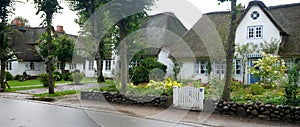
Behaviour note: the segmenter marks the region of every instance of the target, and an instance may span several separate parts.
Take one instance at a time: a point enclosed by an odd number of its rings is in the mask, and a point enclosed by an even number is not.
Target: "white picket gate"
[[[176,87],[177,86],[173,87],[173,103],[174,107],[186,109],[201,110],[203,109],[204,93],[204,89],[203,87],[199,88],[191,87],[192,86]]]

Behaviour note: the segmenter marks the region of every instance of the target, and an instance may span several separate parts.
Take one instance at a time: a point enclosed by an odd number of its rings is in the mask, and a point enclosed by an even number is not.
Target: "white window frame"
[[[28,71],[39,71],[40,69],[40,63],[36,62],[25,62],[25,70]]]
[[[247,38],[250,39],[262,39],[263,37],[263,26],[262,25],[258,25],[256,26],[248,26],[247,29]]]
[[[105,70],[110,71],[111,69],[111,60],[106,60],[105,63]]]
[[[12,70],[12,62],[10,60],[8,63],[7,61],[6,69],[8,70]]]
[[[226,61],[219,62],[215,61],[214,64],[214,74],[220,74],[220,70],[221,70],[221,74],[225,74],[226,68]]]
[[[202,74],[200,75],[208,74],[207,69],[206,65],[207,67],[207,61],[203,60],[197,60],[195,63],[195,74]]]
[[[94,70],[94,60],[89,60],[88,63],[88,69],[90,70]]]
[[[236,76],[237,75],[241,75],[242,73],[242,67],[243,69],[242,64],[242,60],[240,59],[235,59],[234,65],[235,71]],[[239,74],[238,72],[239,70]],[[238,63],[238,61],[239,61],[239,62]]]
[[[77,64],[75,63],[71,63],[70,66],[71,71],[72,70],[76,70],[77,68]]]

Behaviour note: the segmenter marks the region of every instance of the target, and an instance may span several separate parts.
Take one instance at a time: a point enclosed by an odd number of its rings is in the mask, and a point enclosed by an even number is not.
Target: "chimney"
[[[59,25],[57,25],[57,27],[56,32],[63,33],[65,33],[65,30],[64,32],[63,26]]]
[[[21,19],[17,18],[13,20],[13,25],[20,26],[24,26]]]

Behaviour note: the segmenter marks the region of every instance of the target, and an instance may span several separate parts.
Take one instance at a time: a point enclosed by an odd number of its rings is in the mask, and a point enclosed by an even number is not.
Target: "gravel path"
[[[67,84],[61,85],[57,85],[55,88],[55,90],[56,92],[68,90],[83,90],[92,88],[96,88],[101,86],[105,86],[105,84],[97,84],[89,83],[91,84],[77,85],[65,85]],[[48,92],[48,88],[40,88],[42,89],[37,89],[25,90],[15,91],[19,93],[33,94],[37,94],[46,93]]]

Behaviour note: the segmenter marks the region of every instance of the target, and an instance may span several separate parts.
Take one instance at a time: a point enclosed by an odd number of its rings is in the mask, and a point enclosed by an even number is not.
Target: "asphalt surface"
[[[10,99],[0,98],[0,123],[1,127],[100,127],[98,126],[107,127],[184,127],[201,126],[199,125],[189,125],[181,123],[180,124],[176,123],[169,122],[149,119],[140,118],[126,115],[95,111],[91,110],[85,110],[78,108],[74,108],[59,106],[20,100],[14,100]]]

